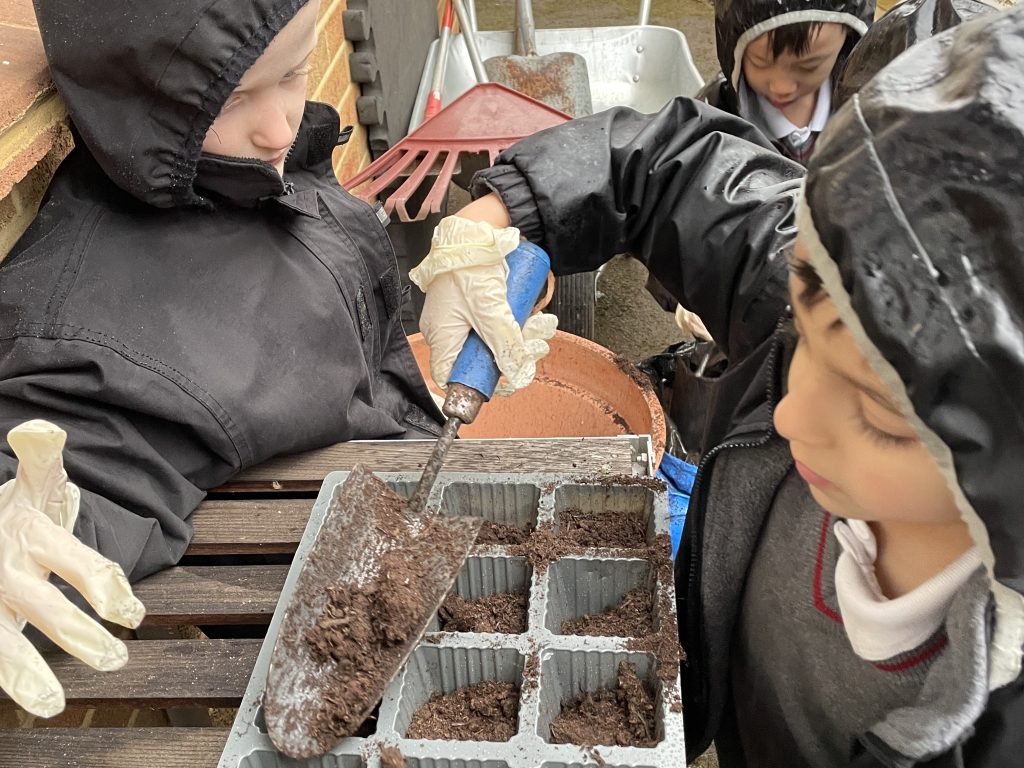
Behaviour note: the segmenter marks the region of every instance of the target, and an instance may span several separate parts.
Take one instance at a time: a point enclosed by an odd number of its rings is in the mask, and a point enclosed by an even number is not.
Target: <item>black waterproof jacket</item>
[[[70,479],[84,490],[75,535],[118,562],[133,581],[178,561],[191,537],[189,516],[208,490],[244,468],[272,457],[354,439],[430,436],[440,417],[425,387],[399,321],[402,287],[388,236],[373,210],[338,187],[330,157],[339,137],[339,115],[328,105],[309,103],[282,180],[270,165],[254,159],[212,157],[199,153],[205,131],[242,75],[301,4],[295,0],[167,1],[87,3],[82,0],[37,0],[37,14],[52,72],[73,118],[78,146],[59,169],[36,220],[0,267],[0,436],[25,419],[46,418],[68,431],[65,463]],[[0,453],[0,482],[14,475],[16,464],[5,442]]]
[[[802,168],[767,150],[760,135],[743,122],[691,100],[677,100],[652,117],[619,108],[536,134],[503,153],[495,167],[477,174],[474,193],[498,192],[523,234],[548,248],[557,273],[590,270],[619,251],[637,255],[685,307],[699,314],[735,366],[754,359],[727,438],[706,454],[698,472],[676,575],[682,643],[688,657],[682,668],[688,754],[692,758],[729,733],[721,729],[730,687],[730,648],[746,575],[762,522],[790,462],[785,444],[772,428],[772,411],[783,390],[792,339],[786,328],[785,252],[794,239],[794,207],[817,247],[815,265],[870,362],[902,397],[950,480],[987,565],[988,605],[981,606],[976,660],[964,688],[923,687],[919,704],[888,715],[851,745],[850,766],[1011,766],[1024,752],[1024,595],[1024,539],[1020,519],[1024,426],[1019,394],[1024,388],[1024,307],[1018,291],[1024,255],[1024,188],[1019,170],[1024,131],[1020,70],[1024,39],[1024,9],[965,24],[897,60],[892,78],[881,81],[840,112],[811,165],[806,205],[797,205]]]
[[[875,10],[875,0],[715,0],[715,17],[716,49],[722,71],[705,86],[696,97],[733,114],[740,115],[738,92],[742,70],[743,55],[748,45],[762,34],[786,25],[804,22],[837,22],[849,28],[847,39],[833,69],[833,79],[839,73],[846,58],[871,24]],[[766,129],[751,115],[742,115],[745,119],[752,120],[761,130]],[[786,152],[782,143],[773,142],[780,151]]]

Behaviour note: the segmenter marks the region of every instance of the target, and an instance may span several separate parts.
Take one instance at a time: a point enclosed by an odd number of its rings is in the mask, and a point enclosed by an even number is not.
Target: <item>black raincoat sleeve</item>
[[[132,582],[179,562],[192,535],[188,518],[206,494],[197,484],[216,481],[212,474],[228,477],[233,471],[228,460],[216,456],[202,427],[189,426],[190,405],[143,369],[110,363],[117,356],[94,351],[91,358],[76,354],[73,345],[54,345],[50,340],[23,338],[0,344],[0,439],[13,427],[27,420],[39,418],[53,422],[69,434],[62,457],[70,480],[81,488],[81,503],[74,530],[76,537],[120,565]],[[118,403],[121,393],[134,386],[166,405],[163,414]],[[14,477],[18,465],[5,438],[0,441],[0,483]],[[41,358],[51,361],[44,367],[37,364]]]
[[[503,153],[495,166],[474,177],[474,195],[497,191],[524,236],[548,249],[556,275],[593,270],[618,253],[630,253],[644,262],[654,277],[685,307],[697,313],[732,362],[743,357],[771,334],[787,302],[785,252],[795,236],[794,209],[804,169],[779,155],[755,128],[735,117],[691,99],[678,98],[651,116],[620,107],[534,134]]]

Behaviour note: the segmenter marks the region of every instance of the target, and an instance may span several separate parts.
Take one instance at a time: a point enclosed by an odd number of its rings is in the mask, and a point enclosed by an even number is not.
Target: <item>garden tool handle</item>
[[[536,56],[535,25],[532,6],[532,0],[516,0],[516,29],[517,41],[520,48],[517,53],[524,56]]]
[[[541,291],[545,287],[550,266],[548,254],[540,247],[524,240],[519,246],[506,257],[509,268],[509,273],[506,284],[508,301],[517,323],[521,326],[529,316]],[[456,383],[469,387],[482,395],[484,400],[489,400],[494,393],[500,374],[490,349],[475,331],[471,331],[457,358],[449,378],[449,384]]]

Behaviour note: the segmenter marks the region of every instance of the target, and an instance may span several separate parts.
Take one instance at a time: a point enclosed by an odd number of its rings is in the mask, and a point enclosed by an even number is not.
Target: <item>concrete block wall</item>
[[[57,167],[73,146],[63,103],[55,91],[47,70],[42,45],[30,0],[0,0],[0,261],[8,253],[35,216],[39,203]],[[359,86],[351,81],[348,68],[351,45],[344,39],[341,14],[347,8],[347,0],[321,0],[320,17],[318,22],[319,40],[312,62],[310,98],[327,102],[339,110],[344,125],[354,125],[351,141],[334,152],[334,168],[340,180],[352,176],[370,161],[366,132],[356,119],[355,102],[359,94]]]

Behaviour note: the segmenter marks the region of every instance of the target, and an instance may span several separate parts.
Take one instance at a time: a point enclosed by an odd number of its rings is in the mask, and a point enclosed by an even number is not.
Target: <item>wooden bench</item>
[[[216,490],[194,513],[195,535],[182,564],[137,583],[135,593],[148,608],[141,635],[160,633],[160,627],[246,625],[269,624],[289,565],[264,563],[251,555],[275,555],[282,561],[295,551],[324,476],[330,471],[350,469],[359,462],[379,472],[406,472],[421,469],[434,443],[428,441],[346,443],[299,456],[277,459],[241,474],[232,483]],[[168,633],[167,639],[128,639],[130,661],[123,670],[101,674],[63,653],[48,654],[48,661],[65,688],[68,705],[156,710],[178,707],[238,707],[262,642],[258,637],[235,639],[188,639]],[[227,727],[100,727],[7,728],[0,731],[0,766],[28,768],[214,768],[227,738]],[[445,469],[466,472],[562,472],[630,474],[646,465],[646,456],[637,455],[638,440],[624,437],[550,440],[464,440],[453,444]],[[238,564],[208,565],[210,555],[231,557]],[[13,710],[13,703],[4,697],[0,706]]]

